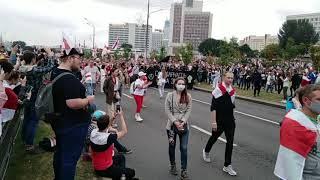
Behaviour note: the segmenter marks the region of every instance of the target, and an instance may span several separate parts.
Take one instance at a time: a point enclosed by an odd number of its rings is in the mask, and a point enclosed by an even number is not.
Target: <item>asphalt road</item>
[[[190,120],[192,127],[190,132],[188,150],[188,171],[191,179],[196,180],[209,180],[213,179],[224,180],[269,180],[276,179],[273,173],[279,142],[279,128],[278,123],[285,114],[284,110],[276,108],[244,101],[240,100],[236,100],[236,130],[233,155],[233,167],[238,173],[238,177],[231,177],[222,171],[224,159],[225,144],[221,138],[213,147],[211,153],[212,163],[205,163],[202,159],[202,151],[209,137],[208,133],[211,133],[210,122],[210,109],[211,95],[208,93],[196,91],[192,91],[193,102],[193,106]],[[146,101],[147,108],[143,109],[142,116],[144,119],[144,123],[137,123],[134,118],[135,108],[135,102],[128,94],[128,90],[125,90],[122,99],[122,105],[128,125],[128,134],[122,141],[125,145],[133,150],[133,154],[127,156],[127,166],[135,169],[138,177],[144,180],[175,180],[177,177],[169,175],[168,170],[169,164],[168,149],[168,145],[165,127],[167,121],[167,117],[164,112],[164,99],[160,100],[157,90],[153,89],[149,89],[147,93]],[[96,103],[100,109],[105,109],[105,96],[99,93],[96,97]],[[177,165],[180,170],[180,153],[178,147],[176,153]]]

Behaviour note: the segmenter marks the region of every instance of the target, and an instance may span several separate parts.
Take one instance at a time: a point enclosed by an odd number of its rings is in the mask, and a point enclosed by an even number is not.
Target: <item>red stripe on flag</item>
[[[280,135],[280,144],[285,147],[292,150],[297,153],[306,158],[308,154],[311,150],[312,148],[315,144],[317,136],[317,133],[308,129],[304,126],[303,126],[299,123],[298,122],[288,118],[285,118],[281,126]]]

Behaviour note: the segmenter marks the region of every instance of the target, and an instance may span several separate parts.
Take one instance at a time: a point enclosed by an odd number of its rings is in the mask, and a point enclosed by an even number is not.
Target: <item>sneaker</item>
[[[181,170],[181,180],[188,180],[189,178],[189,177],[186,170]]]
[[[26,145],[26,153],[31,155],[35,155],[40,154],[45,152],[45,151],[36,146],[30,145]]]
[[[147,106],[145,105],[141,106],[144,108],[147,108]]]
[[[210,163],[211,161],[210,154],[205,152],[204,148],[202,152],[203,159],[205,162]]]
[[[282,100],[281,103],[286,103],[286,100]]]
[[[178,172],[175,164],[171,165],[170,166],[170,171],[169,169],[170,174],[175,175],[175,176],[178,175]]]
[[[230,165],[226,167],[224,165],[223,170],[223,171],[227,173],[231,176],[236,176],[237,174],[233,169],[232,165]]]
[[[136,122],[142,122],[143,120],[138,113],[137,115],[136,113],[135,120],[136,118]]]
[[[132,154],[134,152],[130,149],[127,149],[124,151],[117,152],[120,154]]]

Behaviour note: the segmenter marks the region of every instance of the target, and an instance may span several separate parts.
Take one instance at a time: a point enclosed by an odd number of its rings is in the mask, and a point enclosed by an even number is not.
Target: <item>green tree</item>
[[[131,57],[132,45],[130,44],[125,44],[127,43],[123,44],[122,43],[121,48],[122,48],[124,53],[123,52],[123,57],[127,60]]]
[[[254,51],[248,46],[250,45],[245,44],[241,46],[240,45],[239,50],[240,52],[243,57],[256,57]]]
[[[115,60],[119,60],[121,56],[120,55],[119,49],[116,49],[114,52],[114,56]]]
[[[84,49],[83,51],[85,59],[86,57],[87,59],[92,57],[92,51],[89,49]]]
[[[233,61],[240,59],[241,55],[239,48],[233,43],[232,42],[228,43],[224,42],[220,47],[220,63],[224,65],[227,65],[231,62],[235,62]]]
[[[272,44],[268,45],[263,49],[261,53],[262,57],[263,57],[271,61],[271,60],[279,58],[281,55],[281,50],[279,46],[280,45],[275,44]]]
[[[167,53],[165,47],[162,46],[160,49],[160,51],[158,59],[160,61],[166,57]]]
[[[225,43],[225,42],[221,40],[217,40],[215,39],[209,38],[200,43],[198,49],[201,54],[205,56],[212,55],[219,57],[220,57],[220,48],[223,43]]]
[[[320,69],[319,70],[320,66],[320,46],[313,46],[311,47],[310,48],[310,52],[314,67],[319,71]]]
[[[158,52],[156,50],[152,50],[150,54],[150,58],[153,59],[157,59]]]
[[[191,63],[193,56],[193,48],[192,44],[188,44],[185,46],[180,47],[178,51],[184,63],[187,64]]]
[[[319,38],[319,34],[316,33],[314,29],[313,25],[306,20],[288,20],[283,24],[281,29],[279,31],[278,36],[279,40],[279,44],[282,49],[286,49],[289,38],[292,38],[296,45],[302,44],[306,45],[307,48],[312,45],[313,45],[318,42]]]
[[[23,41],[14,41],[12,44],[14,45],[12,46],[19,45],[23,50],[24,48],[26,45],[27,44]]]

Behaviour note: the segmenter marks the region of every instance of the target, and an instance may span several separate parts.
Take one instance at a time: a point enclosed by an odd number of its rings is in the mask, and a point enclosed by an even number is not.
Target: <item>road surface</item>
[[[189,138],[188,153],[188,172],[192,180],[210,180],[214,179],[223,180],[269,180],[276,179],[273,173],[279,142],[279,123],[285,114],[284,110],[241,100],[236,100],[236,129],[233,156],[233,167],[238,173],[238,177],[231,177],[222,171],[225,147],[224,136],[213,146],[211,153],[212,163],[205,163],[202,159],[202,151],[208,139],[211,132],[210,123],[210,107],[211,97],[210,93],[195,91],[191,91],[193,102],[193,106],[190,121],[192,125]],[[143,123],[137,123],[134,118],[135,108],[135,104],[134,100],[129,94],[128,90],[125,90],[122,98],[122,105],[128,126],[128,134],[121,142],[134,151],[132,155],[126,155],[127,159],[127,166],[132,167],[136,170],[137,176],[143,180],[174,180],[178,178],[168,173],[169,162],[168,151],[168,142],[165,128],[167,120],[164,110],[164,99],[160,99],[157,90],[150,88],[147,93],[146,102],[147,107],[142,110]],[[106,109],[105,100],[105,96],[99,93],[96,97],[96,103],[100,109]],[[176,154],[177,165],[180,170],[180,153],[177,145]]]

